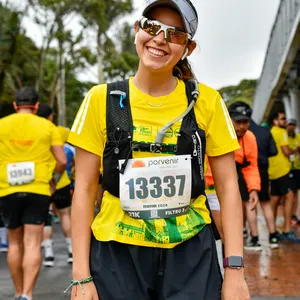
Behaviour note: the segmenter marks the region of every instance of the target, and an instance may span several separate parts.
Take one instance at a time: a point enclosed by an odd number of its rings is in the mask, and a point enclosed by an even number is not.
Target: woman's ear
[[[194,41],[189,41],[187,45],[188,52],[186,56],[190,56],[193,52],[195,49],[197,45],[198,44]]]
[[[139,23],[137,20],[134,24],[134,34],[136,34],[139,30]]]

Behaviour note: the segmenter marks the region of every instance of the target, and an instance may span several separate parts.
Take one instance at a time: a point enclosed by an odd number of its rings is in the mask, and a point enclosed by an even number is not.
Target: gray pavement
[[[34,292],[34,300],[63,300],[70,299],[70,293],[64,294],[63,292],[71,281],[71,266],[67,264],[66,260],[67,258],[67,251],[63,236],[60,230],[60,224],[54,224],[54,235],[55,267],[49,268],[41,267],[40,274]],[[6,260],[6,254],[0,253],[0,300],[8,300],[13,299],[13,285],[9,275]],[[299,297],[250,297],[254,300],[268,300],[272,299],[281,300],[300,300],[300,294]],[[131,299],[134,300],[142,300],[140,299]]]

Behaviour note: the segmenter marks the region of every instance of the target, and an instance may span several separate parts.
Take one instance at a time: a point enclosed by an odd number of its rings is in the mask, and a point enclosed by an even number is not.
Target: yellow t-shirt
[[[295,136],[294,137],[288,136],[288,144],[289,148],[293,149],[297,147],[300,147],[300,134],[295,134]],[[300,168],[300,158],[299,154],[295,154],[290,156],[291,166],[293,170],[299,170]]]
[[[52,155],[51,146],[62,145],[59,133],[56,127],[50,121],[32,114],[15,113],[0,120],[0,197],[19,192],[24,192],[45,195],[50,195],[50,190],[49,181],[52,176],[52,166],[49,162]],[[34,166],[35,178],[33,182],[21,185],[9,185],[7,170],[7,165],[22,162],[34,162]]]
[[[67,142],[70,131],[70,129],[66,127],[62,126],[57,126],[60,133],[61,139],[64,145]]]
[[[67,171],[65,170],[62,175],[56,186],[56,190],[62,189],[63,188],[67,186],[71,183],[71,179],[70,181]],[[70,131],[71,130],[67,128],[62,126],[57,126],[58,130],[60,134],[61,139],[64,145],[65,142],[66,144]],[[53,171],[54,170],[56,163],[54,156],[52,156],[53,167]]]
[[[211,223],[210,216],[205,204],[205,196],[203,195],[192,201],[190,211],[185,215],[164,219],[148,220],[134,219],[128,216],[121,208],[120,200],[105,190],[102,201],[101,210],[91,226],[97,240],[104,241],[114,241],[141,246],[172,248],[178,244],[198,234],[205,225]],[[168,97],[164,96],[155,98],[141,92],[133,83],[131,77],[130,82],[130,101],[134,132],[133,141],[138,142],[153,143],[158,130],[174,119],[187,109],[187,100],[184,82],[178,80],[178,84],[176,88]],[[211,156],[218,156],[235,150],[239,148],[234,129],[224,103],[219,94],[214,90],[202,84],[199,84],[200,95],[194,109],[198,125],[206,132],[207,146],[206,153]],[[106,97],[107,85],[100,85],[91,89],[83,102],[73,125],[69,138],[70,143],[102,157],[106,140]],[[164,144],[176,145],[178,133],[182,122],[177,122],[168,131],[164,140]],[[141,158],[157,156],[164,156],[160,154],[133,151],[133,158]],[[148,102],[155,104],[164,103],[162,107],[152,107]]]
[[[268,171],[270,180],[274,180],[286,175],[290,172],[291,166],[289,159],[285,156],[281,148],[281,146],[288,146],[288,136],[286,130],[277,126],[273,126],[271,130],[271,133],[273,137],[277,147],[278,153],[277,155],[269,158],[269,167]]]

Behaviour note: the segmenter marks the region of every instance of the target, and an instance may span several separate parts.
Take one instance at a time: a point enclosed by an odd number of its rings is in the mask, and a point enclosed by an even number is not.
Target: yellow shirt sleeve
[[[105,123],[105,111],[107,85],[94,86],[96,87],[91,89],[83,101],[74,122],[69,135],[68,142],[76,146],[101,157],[104,149],[104,140],[105,134],[101,128],[105,127],[101,125],[101,120]]]
[[[300,147],[300,134],[296,134],[296,136],[297,146]]]
[[[208,156],[219,156],[231,152],[240,148],[233,125],[225,104],[219,93],[217,93],[215,99],[212,99],[211,104],[212,105],[208,114],[207,126],[206,130],[207,146],[206,152]]]
[[[58,129],[61,137],[62,143],[65,144],[68,139],[69,133],[70,133],[70,129],[62,126],[57,126]]]
[[[282,131],[280,136],[280,146],[288,146],[289,142],[288,144],[288,135],[286,131]]]
[[[51,123],[52,130],[51,139],[51,146],[54,146],[63,145],[61,138],[60,133],[58,129],[55,125]]]

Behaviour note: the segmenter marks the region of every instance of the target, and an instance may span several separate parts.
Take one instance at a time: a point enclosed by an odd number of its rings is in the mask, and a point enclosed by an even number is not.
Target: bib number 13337
[[[131,217],[144,219],[165,218],[183,214],[187,212],[189,208],[191,196],[191,157],[188,155],[171,156],[137,159],[132,159],[128,162],[125,173],[120,175],[120,198],[122,207]],[[124,162],[121,160],[120,165]]]

